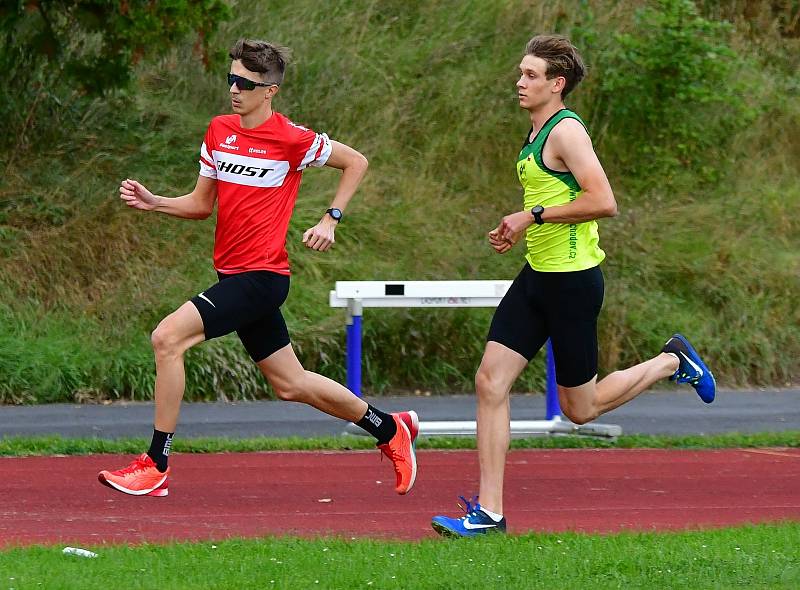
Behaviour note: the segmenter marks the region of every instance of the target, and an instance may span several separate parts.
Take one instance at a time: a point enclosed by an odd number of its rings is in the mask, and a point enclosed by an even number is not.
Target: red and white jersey
[[[286,275],[290,273],[285,243],[289,222],[296,200],[303,170],[308,166],[323,166],[332,152],[329,137],[295,124],[279,112],[274,112],[261,126],[251,129],[241,128],[239,115],[224,115],[213,118],[208,128],[200,152],[200,175],[216,179],[218,208],[214,252],[214,266],[219,273],[232,274],[255,270],[267,270]]]

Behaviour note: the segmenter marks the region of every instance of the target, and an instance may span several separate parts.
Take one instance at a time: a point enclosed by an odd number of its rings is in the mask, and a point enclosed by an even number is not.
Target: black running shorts
[[[288,276],[266,271],[252,271],[238,274],[226,275],[218,273],[219,282],[191,299],[202,318],[206,340],[222,336],[235,331],[254,362],[259,362],[290,343],[287,327],[280,311],[280,307],[288,295],[290,280]]]
[[[579,386],[591,380],[597,373],[597,318],[602,306],[604,294],[604,280],[599,266],[582,271],[568,272],[540,272],[533,269],[526,263],[497,308],[492,321],[487,340],[497,342],[517,352],[530,361],[550,337],[553,347],[557,384],[566,387]]]

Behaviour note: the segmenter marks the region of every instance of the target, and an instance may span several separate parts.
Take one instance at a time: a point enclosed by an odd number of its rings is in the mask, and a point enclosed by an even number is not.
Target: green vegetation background
[[[287,241],[295,275],[284,312],[297,352],[307,368],[344,380],[344,315],[327,306],[327,293],[337,279],[512,279],[524,263],[520,249],[499,257],[486,246],[485,235],[504,214],[519,209],[522,197],[512,164],[530,123],[514,97],[517,66],[527,39],[542,31],[570,35],[589,65],[589,76],[568,101],[587,121],[620,205],[620,217],[600,222],[607,298],[600,325],[601,374],[647,359],[677,329],[696,342],[724,385],[788,385],[800,375],[800,44],[796,2],[584,1],[525,2],[353,0],[324,4],[303,0],[270,2],[231,2],[233,16],[203,43],[220,49],[206,69],[192,39],[137,65],[132,86],[97,97],[79,94],[60,100],[43,87],[30,88],[28,120],[6,139],[0,166],[0,402],[17,403],[151,397],[154,374],[148,335],[160,319],[215,280],[211,262],[214,220],[188,222],[126,209],[116,197],[119,180],[134,177],[159,194],[175,196],[190,191],[196,179],[198,146],[210,117],[228,111],[225,49],[241,34],[290,45],[296,57],[275,105],[279,111],[362,151],[371,161],[370,171],[337,234],[336,250],[325,255],[304,250],[300,234],[318,220],[331,198],[339,174],[331,169],[306,173]],[[364,378],[366,391],[470,391],[492,310],[367,310],[365,314]],[[187,400],[253,398],[271,395],[234,336],[198,346],[187,354]],[[521,390],[541,390],[544,370],[535,362],[516,386]]]

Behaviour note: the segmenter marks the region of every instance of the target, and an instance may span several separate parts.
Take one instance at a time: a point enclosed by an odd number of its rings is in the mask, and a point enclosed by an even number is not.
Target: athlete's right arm
[[[490,246],[499,254],[503,254],[509,251],[517,243],[523,232],[514,233],[511,238],[502,238],[500,235],[501,227],[499,226],[488,233],[488,238]]]
[[[137,209],[149,211],[155,211],[181,218],[192,219],[204,219],[210,216],[213,210],[217,194],[216,179],[210,178],[200,175],[193,191],[180,197],[171,198],[155,195],[139,182],[131,179],[126,179],[121,182],[120,189],[120,198],[130,207]]]

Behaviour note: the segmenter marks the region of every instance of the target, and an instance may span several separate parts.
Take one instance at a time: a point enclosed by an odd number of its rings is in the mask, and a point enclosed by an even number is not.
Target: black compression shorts
[[[597,318],[603,303],[604,289],[603,276],[599,266],[582,271],[566,272],[540,272],[533,269],[526,263],[497,308],[492,321],[487,340],[497,342],[517,352],[530,361],[550,337],[553,347],[557,384],[566,387],[574,387],[586,383],[597,374]]]
[[[287,327],[279,309],[288,295],[290,280],[288,276],[266,271],[252,271],[238,274],[224,275],[218,272],[219,282],[191,299],[202,318],[206,340],[222,336],[235,331],[254,362],[259,362],[290,343]]]

